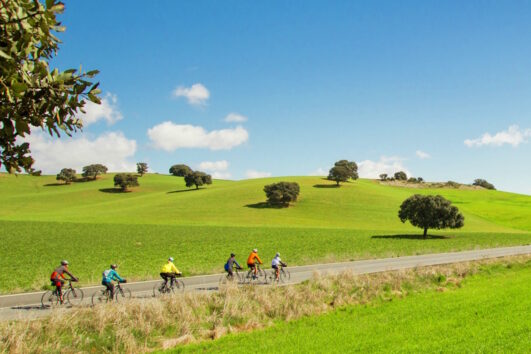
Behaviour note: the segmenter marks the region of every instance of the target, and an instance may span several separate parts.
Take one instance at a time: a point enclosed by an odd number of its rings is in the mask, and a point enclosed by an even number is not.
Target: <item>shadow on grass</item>
[[[312,186],[315,188],[339,188],[340,186],[336,184],[316,184]]]
[[[258,202],[260,203],[249,204],[245,205],[245,207],[257,209],[281,209],[288,206],[278,205],[274,205],[270,204],[267,202]]]
[[[168,194],[177,193],[186,192],[197,191],[201,190],[205,190],[207,188],[200,188],[198,189],[194,188],[192,189],[180,190],[170,191],[166,193]]]
[[[46,187],[51,187],[66,186],[71,185],[71,183],[67,184],[63,183],[50,183],[42,185]]]
[[[103,188],[98,190],[101,191],[99,192],[115,194],[122,193],[126,193],[131,192],[130,190],[124,191],[122,189],[116,188]]]
[[[403,234],[401,235],[376,235],[371,237],[371,238],[378,239],[410,239],[414,240],[435,239],[449,239],[452,238],[448,236],[434,235],[429,235],[429,233],[425,239],[422,234]]]

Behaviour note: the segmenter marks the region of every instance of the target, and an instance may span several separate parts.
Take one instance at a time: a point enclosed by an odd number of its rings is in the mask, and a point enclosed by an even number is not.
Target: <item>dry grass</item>
[[[65,353],[88,352],[120,352],[135,353],[168,348],[193,342],[218,338],[228,333],[252,330],[272,325],[276,320],[291,320],[324,313],[341,306],[360,304],[406,296],[410,293],[429,290],[445,291],[459,286],[466,276],[482,271],[488,271],[492,265],[510,266],[531,263],[531,255],[416,269],[357,276],[347,272],[334,276],[315,276],[312,280],[298,285],[279,287],[238,287],[233,285],[222,288],[219,292],[203,293],[189,293],[161,299],[133,300],[129,302],[86,308],[54,312],[49,318],[30,321],[18,321],[0,325],[0,349],[4,352],[20,353],[31,352],[39,353],[58,352]]]

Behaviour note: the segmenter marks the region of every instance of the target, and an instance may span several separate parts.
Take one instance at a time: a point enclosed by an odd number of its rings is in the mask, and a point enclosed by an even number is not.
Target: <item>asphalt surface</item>
[[[337,263],[317,264],[287,268],[291,275],[289,283],[298,283],[310,279],[315,273],[324,274],[332,274],[344,271],[350,271],[355,274],[366,274],[404,269],[453,263],[516,255],[531,254],[531,245],[522,246],[475,250],[458,252],[431,254],[390,258],[365,260]],[[0,296],[0,320],[10,320],[34,318],[45,316],[56,309],[42,308],[41,303],[42,292],[26,293]],[[219,274],[198,276],[180,279],[185,283],[185,291],[189,292],[208,291],[215,291],[219,289],[220,279],[225,275]],[[152,297],[153,288],[161,282],[157,280],[123,284],[133,293],[133,297],[141,298]],[[85,300],[82,305],[90,305],[92,295],[96,292],[101,291],[102,286],[84,287]],[[256,282],[257,286],[266,285],[262,280]]]

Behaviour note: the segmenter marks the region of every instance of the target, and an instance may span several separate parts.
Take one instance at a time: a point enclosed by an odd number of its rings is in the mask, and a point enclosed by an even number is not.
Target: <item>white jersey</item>
[[[274,259],[273,257],[272,263],[271,263],[273,267],[276,266],[277,266],[281,265],[282,261],[281,263],[281,258],[279,257],[275,257]]]

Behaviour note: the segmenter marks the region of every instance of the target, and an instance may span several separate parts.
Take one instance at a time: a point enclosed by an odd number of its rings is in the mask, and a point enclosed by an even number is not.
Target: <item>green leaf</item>
[[[0,51],[0,57],[2,57],[6,59],[11,59],[13,58],[6,53],[1,50]]]
[[[98,70],[92,70],[86,73],[86,75],[90,77],[94,76],[98,74],[99,74],[100,71]]]

